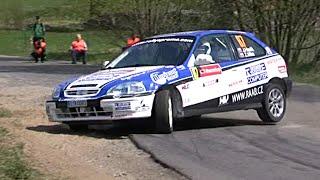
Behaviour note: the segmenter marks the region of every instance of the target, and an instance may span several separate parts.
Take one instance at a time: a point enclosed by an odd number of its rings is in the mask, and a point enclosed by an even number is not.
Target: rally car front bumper
[[[149,95],[133,97],[120,98],[110,99],[101,99],[97,100],[83,99],[70,99],[62,101],[46,101],[46,110],[48,117],[49,121],[56,122],[63,122],[86,121],[109,121],[127,119],[142,118],[146,118],[151,117],[152,113],[152,108],[155,95],[150,93]]]

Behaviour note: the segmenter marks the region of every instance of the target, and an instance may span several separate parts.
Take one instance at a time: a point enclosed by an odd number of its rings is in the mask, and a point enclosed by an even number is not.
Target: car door
[[[217,107],[221,103],[229,100],[222,98],[227,98],[226,96],[229,92],[228,84],[235,80],[231,78],[232,74],[229,72],[229,76],[225,76],[223,70],[223,66],[236,62],[236,58],[234,54],[234,48],[232,47],[231,40],[227,35],[221,34],[214,34],[202,37],[196,46],[196,48],[190,60],[188,65],[193,76],[193,80],[189,82],[182,84],[177,87],[181,94],[183,103],[183,107],[188,107],[188,106],[205,104],[205,106],[211,101],[213,101],[213,107]]]
[[[237,105],[242,104],[246,104],[250,103],[259,102],[264,90],[263,84],[268,83],[268,75],[266,65],[261,57],[266,56],[266,50],[253,40],[244,34],[232,34],[230,36],[238,61],[235,63],[228,65],[222,65],[224,68],[224,76],[226,80],[229,90],[228,95],[229,100],[228,104]]]

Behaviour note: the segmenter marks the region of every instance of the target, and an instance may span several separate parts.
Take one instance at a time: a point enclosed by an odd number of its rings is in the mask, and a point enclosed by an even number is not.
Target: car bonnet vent
[[[88,87],[95,87],[98,85],[96,84],[83,84],[81,85],[75,85],[71,86],[71,88],[75,88]]]

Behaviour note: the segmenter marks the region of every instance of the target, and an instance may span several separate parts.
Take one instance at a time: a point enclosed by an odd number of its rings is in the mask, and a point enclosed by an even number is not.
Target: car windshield
[[[179,65],[183,63],[187,58],[192,46],[194,39],[190,37],[186,38],[187,37],[175,38],[167,38],[149,39],[138,43],[125,51],[109,65],[108,64],[107,68],[119,68],[130,67],[147,66],[170,65]]]

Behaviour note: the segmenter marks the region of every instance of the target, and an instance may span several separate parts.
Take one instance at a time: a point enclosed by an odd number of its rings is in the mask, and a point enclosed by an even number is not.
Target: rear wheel
[[[159,133],[171,133],[173,130],[173,107],[172,100],[170,96],[170,91],[168,90],[164,90],[159,92],[156,94],[154,105],[154,116],[153,116],[155,119],[156,131]]]
[[[266,92],[265,93],[261,108],[257,109],[257,113],[261,120],[265,122],[274,123],[281,121],[283,119],[286,109],[286,99],[285,94],[283,89],[280,85],[276,84],[270,84],[267,88]]]

